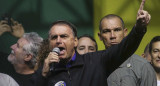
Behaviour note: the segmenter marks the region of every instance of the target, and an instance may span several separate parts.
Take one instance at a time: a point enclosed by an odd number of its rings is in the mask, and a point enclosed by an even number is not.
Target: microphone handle
[[[55,66],[57,62],[53,62],[52,64],[51,62],[50,68],[50,72],[51,72],[55,70]],[[54,52],[58,54],[60,53],[60,49],[58,47],[54,47],[56,48],[53,48],[52,52]]]
[[[50,72],[53,72],[55,70],[55,66],[56,62],[52,62],[54,63],[51,63],[50,68]]]

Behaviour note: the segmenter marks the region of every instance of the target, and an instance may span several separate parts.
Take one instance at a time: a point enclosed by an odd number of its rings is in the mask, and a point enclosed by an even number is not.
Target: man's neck
[[[156,67],[152,64],[153,67],[156,73],[157,80],[160,80],[160,68]]]
[[[156,71],[156,76],[158,81],[159,80],[160,82],[160,71],[158,74]]]
[[[17,73],[22,74],[30,74],[34,73],[34,69],[29,68],[27,65],[23,64],[14,64],[14,68]]]
[[[69,61],[70,62],[72,60],[75,54],[75,51],[74,51],[71,57],[66,57],[68,58],[62,59],[60,60],[60,64],[67,65]]]

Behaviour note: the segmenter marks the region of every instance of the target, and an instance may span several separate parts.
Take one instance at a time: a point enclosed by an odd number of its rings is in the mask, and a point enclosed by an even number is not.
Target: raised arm
[[[122,40],[120,44],[116,45],[113,46],[107,49],[106,52],[109,52],[106,57],[104,53],[104,57],[103,55],[104,58],[103,61],[105,65],[109,66],[110,70],[112,70],[111,72],[113,71],[127,59],[136,51],[143,37],[146,32],[147,26],[148,25],[151,18],[150,14],[146,11],[143,10],[144,3],[145,1],[143,0],[140,6],[140,9],[138,10],[136,23],[132,30],[127,37],[126,37]]]

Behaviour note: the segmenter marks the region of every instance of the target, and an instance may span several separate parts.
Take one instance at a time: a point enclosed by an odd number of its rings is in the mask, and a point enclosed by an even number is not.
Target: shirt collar
[[[75,61],[76,57],[76,53],[75,52],[72,58],[68,63],[66,66],[67,68],[71,67],[71,63]]]

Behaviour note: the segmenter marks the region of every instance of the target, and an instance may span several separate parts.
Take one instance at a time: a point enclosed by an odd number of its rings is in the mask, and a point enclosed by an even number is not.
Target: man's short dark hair
[[[80,38],[86,37],[90,39],[94,42],[95,42],[96,52],[98,49],[97,42],[96,41],[93,37],[88,34],[84,34],[84,35],[78,37],[78,41]]]
[[[114,14],[109,14],[105,16],[100,20],[99,27],[100,32],[102,29],[102,25],[101,24],[103,19],[108,19],[115,18],[119,18],[121,21],[122,26],[123,30],[125,27],[123,19],[119,16]]]
[[[53,22],[50,28],[54,26],[55,25],[60,24],[64,25],[62,24],[67,25],[71,28],[71,29],[73,33],[74,37],[77,37],[77,28],[75,27],[76,26],[71,23],[67,21],[63,20],[58,20],[54,22]]]
[[[155,36],[151,41],[149,47],[149,52],[151,55],[152,47],[153,43],[160,41],[160,36]]]

